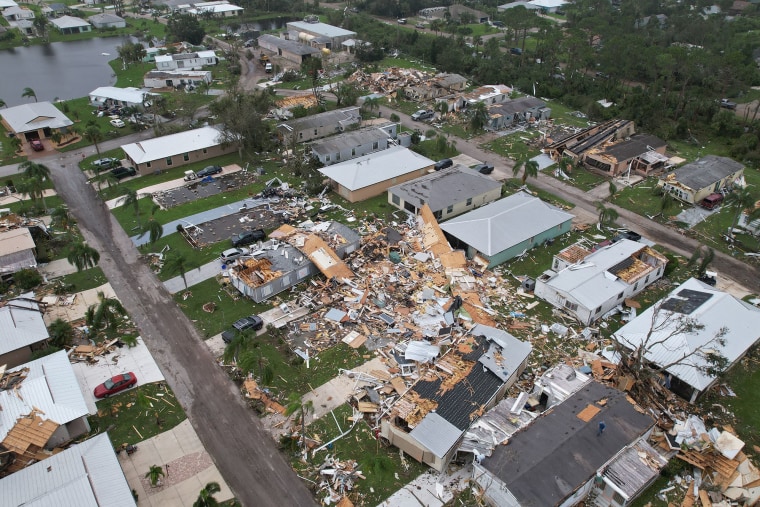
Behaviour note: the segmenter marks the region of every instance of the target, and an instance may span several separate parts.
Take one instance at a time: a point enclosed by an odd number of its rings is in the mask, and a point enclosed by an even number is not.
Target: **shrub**
[[[23,290],[29,290],[34,288],[41,284],[43,280],[41,275],[34,269],[23,269],[14,274],[14,282]]]

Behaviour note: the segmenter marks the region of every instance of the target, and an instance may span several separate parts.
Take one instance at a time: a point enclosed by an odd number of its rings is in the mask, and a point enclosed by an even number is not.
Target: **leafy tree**
[[[174,253],[167,256],[163,269],[172,274],[177,273],[180,275],[184,283],[185,290],[187,287],[186,273],[187,269],[187,259],[180,253]]]
[[[23,97],[21,98],[34,98],[35,102],[37,102],[37,96],[35,92],[32,88],[28,87],[25,87],[23,91],[21,96]]]
[[[58,318],[48,326],[49,340],[48,340],[51,345],[60,349],[69,344],[72,340],[74,336],[74,330],[70,323],[62,319]]]
[[[37,34],[42,38],[44,42],[48,42],[49,38],[49,27],[50,23],[45,15],[35,17],[33,21],[33,26]]]
[[[51,133],[50,137],[51,141],[57,145],[61,142],[63,137],[59,130],[56,130]]]
[[[211,482],[206,484],[204,488],[200,492],[198,499],[193,503],[193,507],[216,507],[220,505],[213,495],[221,491],[220,485],[216,482]]]
[[[170,39],[174,42],[179,42],[186,41],[193,45],[197,45],[201,44],[206,34],[205,30],[198,19],[191,14],[175,13],[169,17],[167,24],[167,33]]]
[[[223,144],[238,146],[241,158],[245,156],[251,158],[270,147],[270,137],[269,124],[264,121],[264,115],[268,113],[272,100],[271,95],[263,91],[247,93],[235,88],[218,100],[214,101],[209,107],[212,113],[217,116],[217,122],[225,126],[221,136]]]
[[[117,47],[118,54],[123,63],[127,66],[133,63],[140,63],[146,55],[145,47],[139,42],[127,42],[124,44]]]
[[[155,487],[159,484],[161,477],[165,477],[165,473],[162,467],[157,465],[152,465],[149,470],[144,476],[149,479],[151,486]]]
[[[33,269],[23,269],[16,272],[13,277],[15,283],[22,291],[30,290],[40,285],[43,281],[42,277],[36,269]]]
[[[336,96],[337,102],[336,107],[343,107],[354,106],[362,92],[361,91],[356,84],[343,82],[339,82],[333,90],[334,95]]]
[[[16,137],[12,137],[10,140],[10,144],[11,146],[14,150],[14,152],[19,152],[22,146],[22,142],[20,138]]]
[[[489,119],[488,110],[486,106],[483,102],[478,102],[474,109],[471,113],[470,122],[470,128],[474,131],[479,131],[483,129],[488,123]]]
[[[67,253],[67,260],[71,265],[75,266],[78,272],[90,268],[94,267],[98,264],[100,257],[99,252],[94,248],[82,242],[77,242],[70,246]]]

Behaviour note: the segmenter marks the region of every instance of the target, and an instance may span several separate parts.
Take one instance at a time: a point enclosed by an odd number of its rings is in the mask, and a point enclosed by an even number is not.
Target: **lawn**
[[[133,443],[147,439],[165,431],[172,429],[186,418],[185,414],[174,394],[164,382],[159,382],[145,385],[97,402],[98,415],[89,417],[92,433],[108,431],[110,440],[115,447],[125,443]]]
[[[533,130],[531,131],[518,132],[507,136],[499,137],[489,142],[481,144],[480,147],[498,154],[504,157],[514,160],[526,160],[540,154],[540,150],[532,147],[526,143],[526,139],[532,139],[540,135],[538,131]]]
[[[230,247],[230,243],[223,238],[218,242],[199,249],[192,248],[182,235],[175,233],[161,238],[153,245],[146,246],[141,249],[142,252],[159,252],[168,246],[170,254],[180,254],[186,259],[185,270],[189,272],[207,263],[219,258],[221,252]],[[179,275],[179,273],[174,273],[164,269],[156,274],[161,281],[165,281]]]
[[[2,123],[0,123],[0,165],[8,165],[23,162],[25,157],[17,155],[10,141],[8,131]]]
[[[609,184],[610,179],[592,172],[584,168],[578,168],[580,169],[575,169],[567,175],[572,179],[568,180],[563,180],[569,184],[583,190],[588,191],[602,184]]]
[[[368,425],[360,420],[349,434],[333,443],[331,449],[322,451],[307,462],[300,460],[300,453],[290,453],[291,463],[299,475],[318,481],[323,478],[318,476],[318,468],[328,454],[340,461],[347,460],[356,460],[365,479],[357,479],[353,489],[349,494],[349,499],[356,505],[377,505],[403,486],[430,469],[407,455],[401,463],[401,454],[398,449],[381,446]],[[335,418],[331,415],[327,415],[312,423],[306,430],[307,437],[326,443],[339,435],[351,426],[352,422],[347,419],[351,416],[351,408],[345,404],[334,411]],[[340,426],[336,426],[336,418]]]
[[[662,197],[655,192],[657,178],[650,178],[633,187],[625,187],[619,190],[613,199],[609,201],[622,208],[627,209],[643,216],[652,217],[659,214],[661,210]],[[680,204],[679,207],[668,211],[668,215],[677,215],[680,211]],[[662,218],[658,217],[656,221],[663,222]]]
[[[574,208],[574,204],[564,200],[546,191],[532,187],[530,177],[527,181],[528,190],[546,202],[550,203],[562,209],[567,210]],[[516,178],[513,178],[505,180],[505,190],[507,194],[512,194],[522,187],[522,183],[521,179]]]
[[[456,148],[456,147],[448,143],[444,149],[439,144],[439,139],[446,139],[445,136],[441,137],[435,137],[435,138],[421,142],[412,148],[414,151],[432,160],[437,160],[454,157],[460,153]]]
[[[73,293],[80,292],[98,287],[104,284],[108,281],[100,267],[92,268],[62,276],[55,281],[65,288],[68,293]]]
[[[135,63],[131,64],[124,70],[120,59],[110,60],[109,64],[114,71],[117,77],[117,83],[113,86],[122,87],[142,87],[144,83],[144,74],[151,70],[155,70],[156,66],[154,62],[144,63]]]
[[[55,104],[61,111],[74,121],[75,128],[79,134],[81,136],[90,125],[98,126],[103,140],[111,139],[129,134],[135,131],[130,124],[123,128],[118,128],[114,127],[109,123],[110,119],[106,116],[99,117],[93,114],[97,109],[90,105],[88,96],[80,98],[57,102]],[[63,152],[75,150],[94,144],[82,136],[82,140],[68,144],[59,147],[58,150]]]

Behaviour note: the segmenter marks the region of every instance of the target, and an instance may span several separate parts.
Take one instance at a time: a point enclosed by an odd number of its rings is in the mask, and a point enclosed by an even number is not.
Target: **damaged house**
[[[25,227],[19,227],[0,232],[0,276],[9,275],[23,269],[36,268],[37,264],[35,255],[36,253],[36,245],[29,228]]]
[[[353,274],[341,259],[359,247],[361,239],[357,233],[348,227],[338,222],[322,222],[298,229],[288,225],[283,225],[269,235],[270,239],[249,255],[235,262],[227,271],[230,283],[234,287],[242,294],[259,303],[309,278],[320,271],[329,279],[353,278]]]
[[[588,150],[581,159],[584,165],[590,169],[608,176],[616,177],[624,174],[629,171],[634,171],[645,176],[665,168],[669,158],[665,156],[666,142],[654,136],[647,134],[634,134],[628,138],[622,139]]]
[[[451,346],[448,351],[436,359],[438,347],[419,342],[423,347],[413,347],[414,341],[409,344],[403,357],[397,355],[397,362],[402,365],[413,360],[422,363],[431,362],[429,369],[420,369],[420,377],[392,406],[389,416],[381,421],[380,432],[389,442],[413,457],[439,471],[443,470],[456,453],[459,443],[472,422],[498,401],[524,370],[532,347],[504,331],[477,323],[470,331],[467,337]]]
[[[582,161],[589,150],[596,149],[614,141],[631,137],[635,132],[634,122],[627,120],[613,119],[587,128],[563,137],[551,143],[545,147],[545,151],[553,160],[558,161],[564,157],[567,157],[574,161]]]
[[[381,151],[396,145],[395,140],[398,133],[399,124],[390,122],[379,125],[375,125],[340,134],[311,144],[311,152],[325,166],[331,165],[366,155],[373,152]]]
[[[551,269],[547,270],[536,280],[535,295],[557,308],[563,310],[582,323],[588,325],[619,305],[623,304],[626,298],[634,297],[648,286],[663,276],[667,258],[653,249],[640,243],[626,239],[622,239],[592,252],[578,244],[569,246],[555,255]]]
[[[760,309],[692,278],[675,289],[660,302],[652,306],[622,327],[613,335],[617,342],[629,349],[645,348],[644,357],[653,364],[664,367],[671,377],[667,384],[675,392],[693,403],[698,396],[713,386],[717,378],[716,372],[709,370],[710,364],[705,354],[718,353],[728,361],[727,368],[736,363],[760,340]],[[688,329],[690,321],[698,324],[702,329]]]
[[[282,123],[276,127],[281,140],[287,144],[294,142],[303,142],[321,138],[336,134],[353,127],[358,127],[361,122],[360,107],[351,107],[330,111],[328,111]]]
[[[43,310],[39,302],[33,299],[33,293],[29,292],[9,301],[0,308],[0,364],[12,368],[31,360],[33,353],[46,347],[49,334],[43,318]]]
[[[488,108],[488,112],[489,118],[486,126],[489,130],[498,131],[506,129],[523,123],[549,119],[551,116],[551,109],[547,107],[545,102],[535,97],[522,97],[494,105]]]
[[[657,185],[677,199],[692,204],[697,204],[712,193],[719,192],[730,187],[739,179],[743,177],[744,165],[729,158],[712,155],[707,155],[660,177]]]

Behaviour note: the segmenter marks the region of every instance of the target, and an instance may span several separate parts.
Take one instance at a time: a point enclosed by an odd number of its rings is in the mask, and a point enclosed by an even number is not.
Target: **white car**
[[[224,251],[220,256],[221,261],[226,264],[234,261],[238,259],[243,256],[251,254],[249,248],[232,248]]]
[[[111,125],[117,128],[121,128],[125,127],[125,123],[120,119],[111,119],[109,122]]]

